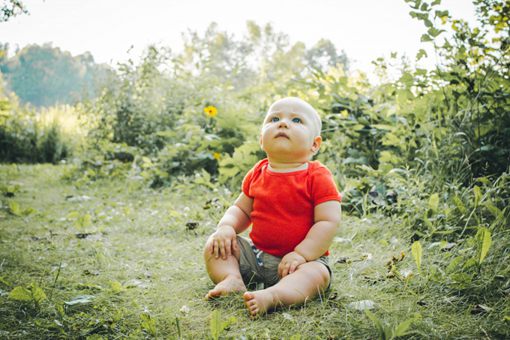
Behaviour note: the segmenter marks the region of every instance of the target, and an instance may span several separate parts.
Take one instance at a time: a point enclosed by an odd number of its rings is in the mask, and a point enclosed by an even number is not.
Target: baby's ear
[[[322,141],[322,140],[321,136],[318,136],[314,138],[313,144],[311,150],[314,155],[319,151]]]

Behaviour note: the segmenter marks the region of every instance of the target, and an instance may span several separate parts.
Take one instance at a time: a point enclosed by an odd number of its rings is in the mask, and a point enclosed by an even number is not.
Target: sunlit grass
[[[303,306],[288,308],[269,314],[255,321],[250,319],[239,295],[210,302],[204,300],[204,295],[212,286],[202,263],[202,246],[225,207],[222,203],[211,207],[207,202],[218,197],[226,204],[235,196],[223,190],[214,190],[189,182],[182,182],[158,191],[149,189],[135,181],[104,180],[77,188],[73,183],[60,180],[67,167],[46,165],[26,166],[0,166],[2,185],[17,185],[20,189],[11,197],[2,197],[0,220],[0,336],[7,338],[101,338],[149,337],[164,338],[209,338],[216,334],[225,337],[256,339],[263,338],[377,338],[380,334],[361,306],[371,306],[371,311],[388,329],[414,318],[408,329],[409,338],[467,338],[482,336],[486,333],[504,335],[504,321],[500,319],[500,313],[471,313],[473,302],[452,294],[440,285],[423,283],[410,253],[410,237],[396,221],[377,215],[370,215],[363,219],[345,216],[332,249],[331,257],[334,279],[330,293]],[[27,287],[34,283],[45,291],[46,297],[37,307],[30,301],[16,301],[9,294],[16,287]],[[9,214],[8,203],[16,200],[22,208],[32,207],[37,212],[21,216]],[[391,277],[387,263],[394,257],[401,259],[395,263],[400,273],[407,273],[407,278]],[[444,261],[429,251],[423,266],[432,261]],[[191,230],[185,226],[189,222],[198,222],[198,227]],[[211,316],[219,318],[221,325],[211,325]],[[491,307],[500,310],[505,308],[505,301]]]

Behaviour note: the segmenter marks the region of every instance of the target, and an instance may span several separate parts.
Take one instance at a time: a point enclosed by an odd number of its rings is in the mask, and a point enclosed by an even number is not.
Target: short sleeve
[[[255,164],[251,170],[246,174],[242,182],[242,192],[247,196],[251,198],[255,198],[250,193],[250,188],[251,184],[254,179],[254,177],[257,177],[256,174],[260,174],[260,170],[268,163],[267,157],[266,159],[261,160]]]
[[[250,193],[250,187],[254,172],[254,168],[252,168],[245,176],[242,182],[242,192],[248,197],[253,198],[252,194],[251,196]]]
[[[337,201],[341,202],[341,196],[338,191],[332,175],[330,171],[324,166],[319,166],[312,174],[312,185],[311,192],[314,204],[314,206],[329,201]]]

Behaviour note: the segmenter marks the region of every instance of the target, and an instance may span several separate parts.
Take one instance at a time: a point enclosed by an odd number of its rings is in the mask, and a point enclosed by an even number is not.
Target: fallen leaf
[[[485,305],[481,304],[478,304],[474,306],[471,311],[471,314],[478,314],[487,313],[493,311],[493,308],[491,308]]]
[[[350,258],[348,257],[341,257],[337,259],[336,263],[348,263],[350,260]]]
[[[70,202],[79,202],[88,201],[92,199],[91,197],[85,195],[79,196],[77,196],[69,195],[65,197],[66,200]]]
[[[334,242],[341,243],[350,243],[352,242],[351,239],[339,237],[335,237],[334,240]]]
[[[84,239],[94,234],[92,233],[76,233],[75,236],[79,239]]]
[[[92,303],[95,298],[95,296],[89,295],[80,295],[75,297],[70,301],[66,301],[63,303],[67,306],[86,305]]]
[[[190,308],[188,306],[184,305],[180,308],[180,312],[184,314],[188,314],[190,312]]]
[[[83,272],[84,275],[98,276],[100,273],[99,271],[95,270],[91,270],[85,269]]]
[[[292,315],[291,315],[288,313],[282,313],[283,318],[285,318],[287,320],[292,321],[293,319]]]
[[[347,305],[348,308],[357,310],[361,311],[366,310],[370,310],[375,308],[375,303],[371,300],[362,300],[358,301],[352,302]]]
[[[189,230],[193,230],[196,229],[199,223],[197,222],[187,222],[186,224],[186,228]]]

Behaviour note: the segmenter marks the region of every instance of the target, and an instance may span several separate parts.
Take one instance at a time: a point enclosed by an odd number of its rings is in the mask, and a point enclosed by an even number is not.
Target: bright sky
[[[203,32],[210,22],[214,21],[218,23],[220,30],[225,30],[241,38],[246,32],[246,20],[252,20],[261,25],[270,22],[276,30],[288,34],[292,42],[303,41],[309,48],[322,37],[332,41],[339,50],[343,49],[353,62],[351,67],[370,72],[370,61],[382,56],[388,57],[391,52],[404,53],[412,57],[424,44],[420,43],[420,37],[425,31],[423,24],[409,16],[410,7],[402,0],[199,0],[23,0],[31,15],[22,15],[0,24],[0,42],[9,43],[12,49],[34,43],[41,44],[48,42],[75,55],[90,51],[97,62],[102,62],[114,65],[131,57],[137,60],[143,48],[152,43],[171,47],[175,51],[180,50],[182,43],[181,33],[189,29]],[[442,4],[454,17],[474,21],[474,9],[470,0],[443,0]]]

